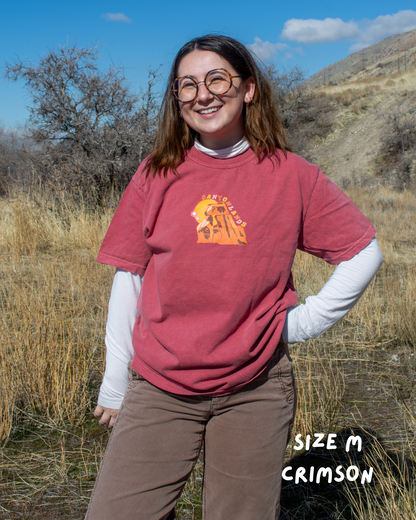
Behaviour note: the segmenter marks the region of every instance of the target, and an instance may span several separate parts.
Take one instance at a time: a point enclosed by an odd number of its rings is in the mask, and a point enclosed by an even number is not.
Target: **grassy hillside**
[[[306,83],[309,87],[314,88],[324,85],[335,85],[347,81],[355,81],[360,79],[377,77],[381,75],[390,75],[397,72],[405,72],[416,68],[416,30],[406,32],[392,36],[352,54],[343,59],[324,68],[311,76]]]
[[[402,126],[402,135],[396,135],[397,139],[411,137],[412,143],[405,154],[409,159],[407,187],[414,187],[416,175],[416,69],[406,73],[381,76],[340,83],[336,85],[323,86],[313,90],[313,95],[320,99],[321,104],[331,110],[331,122],[323,136],[316,135],[309,141],[307,151],[309,159],[320,165],[324,172],[339,185],[344,188],[352,184],[375,187],[382,184],[398,188],[404,187],[400,169],[401,151],[393,149],[387,153],[389,139],[397,133],[397,123]],[[385,170],[387,165],[391,171]]]

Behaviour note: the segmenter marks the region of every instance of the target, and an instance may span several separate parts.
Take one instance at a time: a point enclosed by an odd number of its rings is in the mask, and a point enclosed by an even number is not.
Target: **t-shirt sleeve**
[[[303,221],[298,243],[298,248],[322,259],[331,264],[338,264],[351,258],[369,244],[377,232],[371,223],[342,191],[317,168],[314,176],[315,180],[308,200],[304,201]]]
[[[143,219],[143,214],[145,203],[145,195],[133,178],[123,195],[108,229],[100,249],[97,259],[98,262],[114,266],[134,274],[144,275],[148,263],[151,257],[151,253],[145,242]]]

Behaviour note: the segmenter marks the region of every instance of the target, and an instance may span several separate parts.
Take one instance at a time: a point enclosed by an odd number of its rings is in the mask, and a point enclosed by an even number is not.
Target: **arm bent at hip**
[[[352,308],[356,304],[375,275],[383,260],[382,254],[377,240],[374,238],[369,244],[351,259],[340,263],[325,285],[317,295],[307,297],[304,304],[289,308],[281,338],[288,343],[303,342],[311,338],[316,338],[343,318]]]

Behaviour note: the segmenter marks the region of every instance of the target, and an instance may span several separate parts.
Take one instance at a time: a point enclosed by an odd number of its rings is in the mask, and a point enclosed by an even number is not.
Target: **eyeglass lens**
[[[226,93],[230,88],[232,80],[230,74],[223,70],[213,70],[206,75],[205,82],[207,88],[213,95],[221,95]],[[179,101],[185,102],[194,100],[197,94],[198,85],[196,81],[188,77],[184,77],[182,78],[178,78],[175,83],[175,95]]]

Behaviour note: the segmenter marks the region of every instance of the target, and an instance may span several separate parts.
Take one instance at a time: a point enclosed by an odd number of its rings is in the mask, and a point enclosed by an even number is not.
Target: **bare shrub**
[[[396,85],[396,82],[390,79],[391,80],[386,81],[385,86],[390,87],[392,87]]]
[[[348,94],[341,97],[341,103],[345,106],[350,106],[352,102],[352,100],[351,95]]]
[[[416,120],[415,115],[410,114],[400,110],[401,109],[396,109],[386,116],[387,131],[383,139],[383,143],[386,151],[389,155],[402,154],[415,148],[416,146]]]
[[[381,88],[380,85],[369,85],[365,87],[363,91],[364,91],[364,95],[371,95],[374,91],[378,91],[382,89]]]
[[[297,66],[290,69],[277,70],[274,65],[267,67],[267,71],[274,87],[277,105],[279,108],[281,117],[289,136],[291,146],[307,158],[310,145],[314,138],[326,136],[331,130],[333,122],[333,116],[334,108],[330,97],[324,92],[315,92],[304,87],[305,72]]]
[[[36,151],[36,145],[30,138],[24,129],[6,129],[0,126],[0,196],[4,196],[11,185],[26,183],[33,178],[33,173],[30,161],[28,159],[28,153]]]
[[[335,100],[340,104],[344,106],[350,106],[352,102],[351,89],[349,89],[342,92],[335,94]]]
[[[279,109],[281,117],[286,127],[288,128],[302,106],[304,101],[306,89],[301,85],[305,79],[305,72],[297,66],[290,69],[283,68],[282,70],[278,70],[273,63],[266,70],[272,82],[277,105]]]
[[[395,198],[390,196],[391,197],[385,198],[381,198],[377,200],[377,205],[380,209],[383,212],[389,209],[394,207],[396,200]]]
[[[383,150],[380,160],[381,165],[379,173],[385,182],[400,190],[410,188],[413,186],[415,180],[416,166],[416,116],[400,108],[396,108],[384,117],[386,122],[384,134],[382,138]]]
[[[154,87],[158,79],[157,71],[150,71],[146,91],[137,95],[132,92],[121,68],[114,67],[105,72],[99,70],[97,64],[99,56],[97,47],[85,47],[79,48],[74,45],[48,51],[38,64],[26,63],[20,60],[6,66],[5,76],[12,81],[23,80],[32,98],[29,122],[29,135],[40,146],[36,153],[31,154],[32,164],[39,180],[57,188],[81,193],[83,198],[95,204],[100,204],[107,191],[124,189],[138,165],[150,150],[153,140],[158,109],[158,99],[154,92]]]

